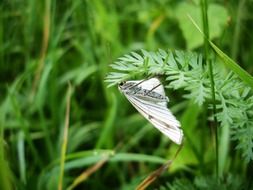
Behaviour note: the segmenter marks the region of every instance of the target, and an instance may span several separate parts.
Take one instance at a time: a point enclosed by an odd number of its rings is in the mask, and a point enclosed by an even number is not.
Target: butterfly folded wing
[[[138,107],[142,107],[142,110],[144,110],[150,115],[155,118],[159,118],[160,121],[164,123],[168,123],[170,124],[172,128],[176,128],[180,127],[180,123],[179,122],[167,107],[166,105],[162,105],[154,102],[146,101],[145,100],[134,96],[130,96],[126,95],[126,97],[129,99],[127,100],[131,99],[131,102],[135,102],[136,106]]]
[[[155,92],[164,96],[165,96],[165,92],[163,87],[160,81],[158,80],[160,79],[154,78],[150,78],[152,79],[144,80],[146,81],[139,83],[141,84],[137,85],[144,89],[151,90]]]
[[[154,103],[150,102],[148,102],[139,98],[125,94],[127,98],[136,109],[149,121],[160,131],[165,135],[169,137],[172,141],[178,144],[181,144],[183,135],[182,130],[178,127],[180,127],[180,124],[172,114],[168,108],[163,105],[158,105]]]
[[[178,144],[182,144],[183,133],[180,128],[180,124],[167,107],[168,98],[165,94],[164,89],[160,81],[156,78],[150,78],[152,79],[144,80],[126,81],[126,82],[119,84],[119,89],[126,97],[135,108],[149,121],[160,131],[167,136],[174,142]]]

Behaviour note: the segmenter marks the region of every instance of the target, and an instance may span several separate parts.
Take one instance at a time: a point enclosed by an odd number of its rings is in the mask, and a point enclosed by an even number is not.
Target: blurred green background
[[[130,104],[119,92],[116,87],[107,88],[104,78],[111,69],[109,65],[125,54],[142,49],[155,51],[159,49],[178,49],[203,53],[203,37],[189,19],[188,14],[202,27],[201,4],[198,0],[189,1],[165,0],[148,1],[144,0],[110,0],[106,1],[70,0],[57,1],[51,0],[38,1],[2,0],[0,4],[0,70],[1,74],[0,89],[1,110],[0,128],[0,189],[62,189],[76,189],[134,189],[149,174],[167,160],[172,158],[178,147],[151,126]],[[200,142],[194,146],[186,143],[182,151],[169,170],[150,186],[150,189],[194,189],[190,181],[199,187],[216,187],[213,178],[215,167],[215,156],[210,129],[205,119],[209,114],[207,108],[196,105],[182,97],[181,90],[167,93],[171,101],[169,106],[182,124],[183,129],[186,124],[193,129],[189,135],[195,135],[210,142],[207,148]],[[247,71],[253,73],[252,62],[253,58],[252,39],[253,0],[234,1],[218,0],[208,2],[209,37],[226,53]],[[223,164],[222,182],[220,187],[235,189],[244,184],[246,189],[251,187],[249,183],[251,179],[252,161],[248,163],[243,160],[240,152],[236,152],[233,140],[228,146],[228,155]],[[64,157],[64,147],[63,142],[67,143],[64,176],[60,162]],[[65,119],[69,117],[69,128],[67,138],[64,139]],[[70,97],[68,93],[69,85],[71,83],[71,103],[67,103]],[[198,147],[201,155],[197,154],[192,147]],[[65,115],[68,105],[70,106],[69,114]],[[93,171],[86,170],[94,165]],[[85,178],[78,178],[84,172]]]

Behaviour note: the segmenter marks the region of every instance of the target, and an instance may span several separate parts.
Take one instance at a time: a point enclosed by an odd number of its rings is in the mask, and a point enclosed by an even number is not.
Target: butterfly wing
[[[182,131],[180,128],[180,124],[170,111],[166,106],[167,105],[160,105],[150,102],[141,99],[134,96],[130,96],[126,94],[125,95],[126,97],[137,110],[160,131],[165,135],[169,137],[172,141],[178,144],[181,144],[183,135]]]
[[[140,81],[138,85],[139,86],[144,89],[148,90],[152,90],[152,91],[157,93],[163,96],[165,96],[165,92],[163,87],[160,81],[158,81],[160,80],[156,78],[152,78],[144,81]]]
[[[144,80],[140,80],[126,81],[123,86],[119,86],[119,89],[125,94],[129,94],[129,92],[133,92],[132,96],[133,95],[136,96],[141,99],[148,101],[154,101],[158,104],[165,106],[167,106],[167,103],[169,100],[165,93],[163,86],[160,81],[156,78],[150,78],[152,79]],[[135,93],[135,90],[133,89],[142,89],[142,93]],[[145,92],[143,92],[144,91],[145,89]]]
[[[151,116],[154,118],[159,118],[159,120],[163,123],[168,123],[170,124],[172,128],[176,128],[180,127],[180,123],[179,122],[167,107],[166,105],[155,103],[157,102],[148,101],[139,97],[131,96],[130,96],[126,94],[125,95],[129,101],[136,103],[135,104],[135,106],[140,107],[148,113],[150,114],[147,114]]]

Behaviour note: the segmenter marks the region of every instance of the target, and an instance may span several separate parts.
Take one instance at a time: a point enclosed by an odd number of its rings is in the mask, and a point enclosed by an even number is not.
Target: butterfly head
[[[122,81],[124,82],[120,82],[118,85],[119,90],[124,91],[128,90],[130,88],[134,85],[132,82]]]
[[[118,84],[119,87],[124,85],[126,82],[127,81],[123,81],[119,83]]]

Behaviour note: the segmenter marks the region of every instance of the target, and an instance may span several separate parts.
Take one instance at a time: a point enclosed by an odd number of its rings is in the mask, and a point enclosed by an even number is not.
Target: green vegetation
[[[0,70],[1,74],[0,93],[0,190],[19,189],[69,189],[134,189],[143,182],[145,178],[169,160],[173,160],[165,171],[159,174],[158,178],[148,185],[147,189],[175,190],[190,189],[253,189],[252,179],[253,143],[253,68],[251,63],[253,59],[252,14],[253,3],[249,0],[235,1],[208,1],[204,0],[184,1],[169,0],[145,1],[97,1],[80,0],[59,2],[54,0],[36,1],[12,1],[2,0],[0,4]],[[173,161],[175,155],[179,147],[164,136],[143,118],[118,91],[117,84],[122,81],[130,79],[144,79],[153,76],[159,76],[166,89],[166,93],[170,99],[169,107],[181,123],[185,139],[182,149]]]

